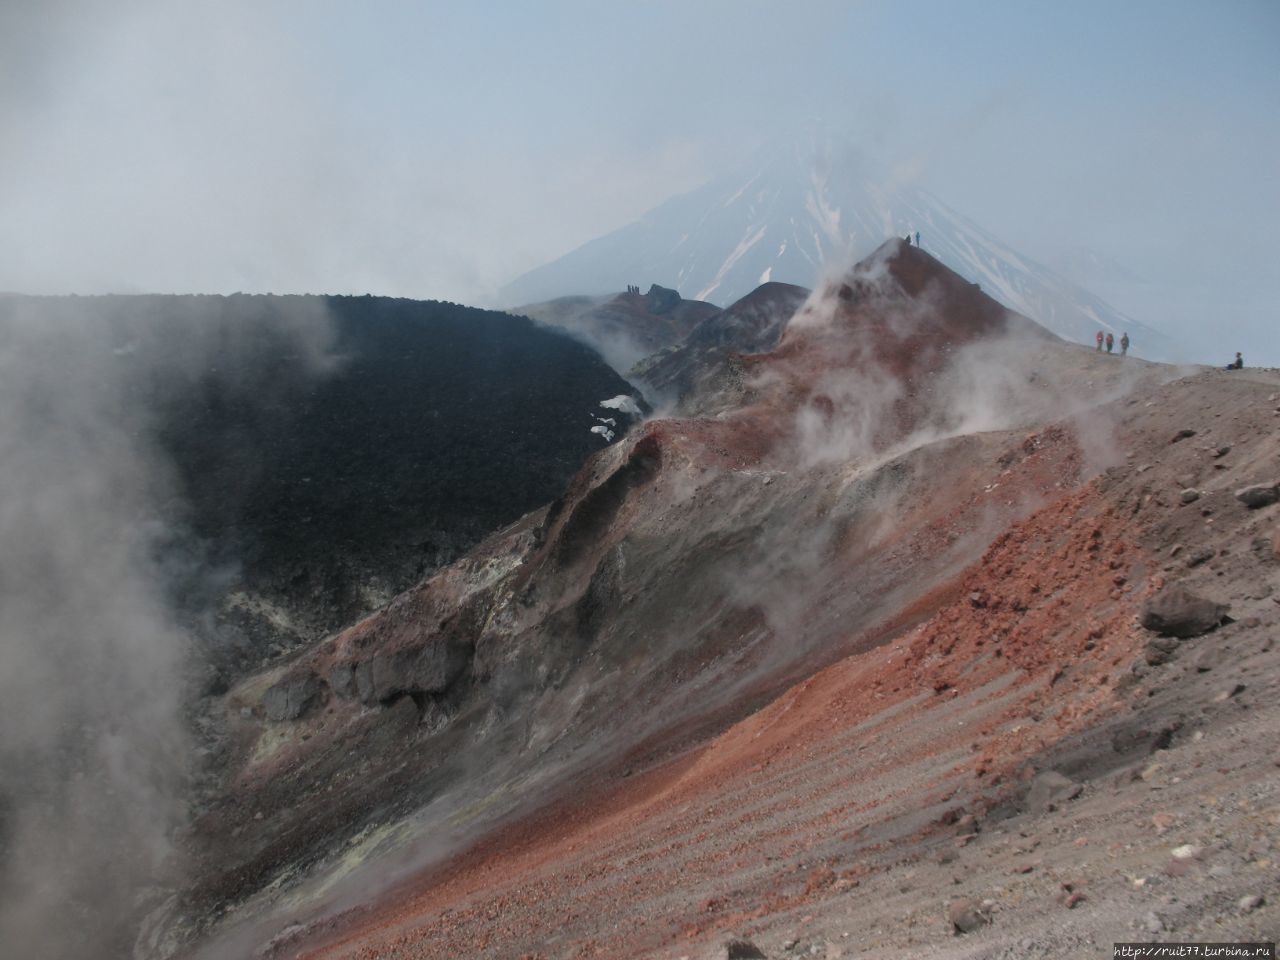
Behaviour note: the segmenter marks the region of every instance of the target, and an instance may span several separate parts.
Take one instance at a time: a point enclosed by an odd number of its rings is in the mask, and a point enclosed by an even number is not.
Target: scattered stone
[[[1245,685],[1237,682],[1231,689],[1219,692],[1214,698],[1214,702],[1224,702],[1242,693],[1247,689]]]
[[[971,813],[965,813],[958,818],[955,822],[955,826],[958,834],[963,835],[973,834],[975,835],[981,832],[981,825],[977,818]]]
[[[1076,891],[1068,894],[1063,901],[1063,905],[1068,909],[1074,909],[1078,904],[1087,900],[1087,896],[1082,892]]]
[[[975,931],[984,925],[990,923],[990,914],[985,904],[970,900],[958,900],[952,902],[948,909],[948,918],[953,928],[955,934],[967,934]]]
[[[1178,645],[1178,639],[1169,637],[1158,637],[1151,640],[1144,649],[1144,658],[1147,664],[1154,666],[1162,665],[1171,659]]]
[[[725,942],[725,960],[766,960],[766,956],[752,941],[735,939]]]
[[[1188,568],[1193,568],[1202,564],[1213,558],[1217,552],[1211,547],[1204,546],[1191,553],[1186,560],[1186,564]]]
[[[1187,638],[1201,635],[1214,629],[1221,624],[1228,611],[1228,606],[1201,597],[1179,584],[1167,586],[1145,603],[1141,616],[1142,627],[1164,636]]]
[[[1214,458],[1219,458],[1227,455],[1231,450],[1233,448],[1229,445],[1221,445],[1214,450]]]
[[[1162,835],[1172,826],[1176,823],[1176,817],[1172,814],[1164,812],[1153,814],[1152,823],[1156,831],[1157,835]]]
[[[1187,844],[1177,847],[1171,851],[1172,856],[1177,860],[1189,860],[1198,858],[1203,851],[1201,847],[1191,844]]]
[[[1243,896],[1238,902],[1237,905],[1240,912],[1245,913],[1252,912],[1266,903],[1264,896],[1257,894]]]
[[[1187,876],[1192,870],[1193,861],[1173,859],[1166,866],[1164,872],[1166,876],[1173,878],[1179,878]]]
[[[1209,672],[1223,664],[1231,648],[1221,644],[1212,644],[1201,649],[1192,661],[1194,669],[1199,673]]]
[[[1235,492],[1235,497],[1250,509],[1256,509],[1276,503],[1280,498],[1280,485],[1274,482],[1269,484],[1258,484],[1245,487]]]
[[[1194,436],[1196,435],[1196,431],[1188,428],[1183,428],[1176,432],[1169,442],[1172,443],[1176,443]]]
[[[1034,815],[1041,815],[1056,809],[1060,805],[1078,796],[1083,791],[1081,785],[1055,771],[1044,771],[1034,778],[1026,798],[1026,809]]]
[[[1183,490],[1180,495],[1181,502],[1184,504],[1189,504],[1199,500],[1201,495],[1198,490],[1191,488]]]
[[[799,941],[796,939],[789,939],[782,944],[782,949],[785,951],[791,951],[798,945]]]

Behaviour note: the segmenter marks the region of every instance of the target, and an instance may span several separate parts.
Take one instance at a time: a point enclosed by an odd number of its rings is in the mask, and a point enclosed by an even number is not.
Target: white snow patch
[[[750,186],[758,180],[764,172],[762,170],[752,177],[740,188],[722,204],[722,207],[728,207],[742,196]]]
[[[606,442],[611,442],[615,433],[606,426],[600,425],[590,427],[591,432],[602,436]]]
[[[771,277],[772,267],[770,266],[765,269],[760,276],[758,283],[759,284],[769,283]]]
[[[752,227],[749,227],[735,249],[721,266],[711,284],[694,296],[695,300],[706,300],[719,285],[726,275],[741,257],[765,235],[768,226],[761,226],[752,231]]]
[[[614,409],[626,414],[633,416],[641,416],[642,412],[635,400],[631,397],[627,395],[618,395],[616,397],[600,402],[599,406],[609,409]]]

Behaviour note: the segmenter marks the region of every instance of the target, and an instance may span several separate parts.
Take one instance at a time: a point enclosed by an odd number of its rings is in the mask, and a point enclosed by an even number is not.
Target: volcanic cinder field
[[[1001,306],[919,249],[895,240],[797,305],[793,289],[777,284],[705,323],[776,330],[764,351],[734,353],[704,329],[660,357],[668,414],[648,419],[589,458],[557,500],[502,529],[355,625],[277,657],[206,701],[207,729],[219,761],[183,843],[187,863],[180,889],[147,917],[138,956],[340,958],[1091,957],[1125,941],[1275,941],[1280,930],[1280,676],[1275,642],[1280,610],[1280,377],[1274,372],[1170,367],[1067,343]]]

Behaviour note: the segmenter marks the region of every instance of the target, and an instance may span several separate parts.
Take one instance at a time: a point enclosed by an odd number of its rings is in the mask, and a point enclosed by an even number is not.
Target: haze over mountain
[[[887,238],[919,233],[924,248],[960,275],[976,283],[1008,307],[1033,318],[1066,339],[1089,343],[1099,329],[1131,335],[1136,354],[1170,360],[1186,353],[1172,339],[1117,310],[1094,293],[1015,250],[931,194],[906,183],[898,183],[848,141],[815,122],[796,135],[777,139],[762,146],[745,163],[694,191],[673,198],[634,221],[512,281],[503,291],[509,302],[524,303],[572,294],[594,294],[652,282],[673,286],[685,298],[728,305],[770,280],[812,287],[827,267],[867,254]]]

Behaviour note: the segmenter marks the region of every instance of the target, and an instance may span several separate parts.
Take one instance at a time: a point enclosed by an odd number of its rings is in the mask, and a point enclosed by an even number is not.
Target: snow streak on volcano
[[[895,185],[892,177],[869,162],[852,145],[816,127],[801,136],[765,145],[739,168],[690,193],[669,200],[637,220],[513,281],[503,292],[510,303],[527,303],[569,294],[601,293],[654,282],[675,287],[683,297],[729,305],[769,280],[813,287],[825,265],[860,259],[890,236],[918,235],[927,251],[1012,309],[1034,319],[1066,339],[1090,342],[1098,329],[1130,333],[1141,355],[1168,359],[1179,354],[1175,342],[1119,312],[1091,292],[1017,252],[927,192],[908,185]]]

